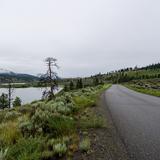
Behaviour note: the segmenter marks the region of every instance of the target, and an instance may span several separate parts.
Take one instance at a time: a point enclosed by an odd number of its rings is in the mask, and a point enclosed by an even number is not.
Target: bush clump
[[[13,120],[19,117],[20,115],[21,117],[21,113],[20,113],[16,111],[8,111],[5,116],[4,119],[4,121]]]
[[[62,155],[66,153],[67,149],[67,147],[65,143],[59,143],[54,145],[54,150],[55,154],[58,154],[61,158]]]

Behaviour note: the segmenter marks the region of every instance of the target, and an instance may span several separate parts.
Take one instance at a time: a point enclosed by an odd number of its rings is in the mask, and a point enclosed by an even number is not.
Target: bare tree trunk
[[[12,95],[13,91],[12,84],[10,82],[8,85],[8,107],[11,108],[12,99]]]
[[[50,60],[48,64],[49,70],[49,75],[51,87],[50,85],[50,90],[51,96],[53,94],[53,90],[52,87],[53,89],[52,84],[52,74],[51,63]]]
[[[8,101],[9,105],[8,103],[9,108],[11,108],[11,84],[9,84],[8,88],[9,86],[8,91]]]

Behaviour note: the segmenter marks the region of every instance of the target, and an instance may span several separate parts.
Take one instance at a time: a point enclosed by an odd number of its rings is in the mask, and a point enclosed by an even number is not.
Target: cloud
[[[11,69],[17,72],[25,72],[33,74],[37,74],[45,71],[45,65],[43,61],[47,56],[57,57],[60,67],[59,74],[64,77],[73,76],[82,76],[89,75],[101,72],[106,72],[123,67],[133,66],[137,65],[141,66],[160,61],[159,51],[160,53],[160,23],[159,16],[160,12],[159,8],[160,2],[157,0],[150,1],[150,0],[143,1],[135,0],[111,0],[113,1],[105,0],[77,0],[79,1],[71,0],[66,1],[64,0],[45,0],[24,1],[18,0],[1,0],[0,5],[0,68]]]

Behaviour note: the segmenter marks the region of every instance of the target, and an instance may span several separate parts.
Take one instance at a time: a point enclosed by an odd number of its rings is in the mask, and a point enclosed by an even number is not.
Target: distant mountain
[[[0,69],[0,74],[14,74],[14,72],[1,68]]]
[[[17,73],[3,69],[0,68],[0,83],[6,83],[10,80],[13,80],[11,81],[15,83],[22,82],[20,83],[34,82],[38,80],[39,78],[36,76],[28,74],[18,73]]]

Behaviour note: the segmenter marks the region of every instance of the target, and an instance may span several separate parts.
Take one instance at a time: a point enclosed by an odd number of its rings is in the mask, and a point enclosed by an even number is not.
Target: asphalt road
[[[124,143],[126,148],[129,155],[132,160],[160,160],[160,98],[139,93],[128,89],[122,86],[118,85],[113,85],[110,89],[105,92],[105,102],[108,107],[112,117],[114,123],[121,138]]]

